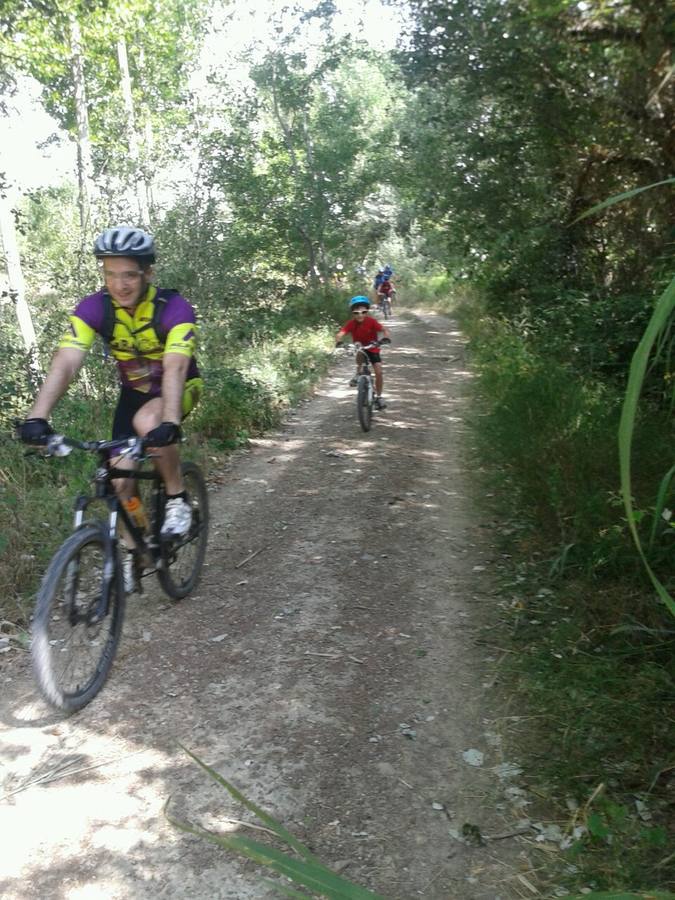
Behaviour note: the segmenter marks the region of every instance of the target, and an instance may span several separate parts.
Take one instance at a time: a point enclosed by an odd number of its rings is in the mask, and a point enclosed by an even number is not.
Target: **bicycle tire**
[[[391,303],[389,300],[385,300],[383,304],[383,311],[385,320],[389,319],[392,314]]]
[[[109,675],[120,638],[125,606],[125,598],[120,565],[116,565],[107,615],[97,624],[87,623],[84,617],[100,597],[104,567],[107,561],[107,542],[103,524],[89,523],[71,534],[53,556],[42,581],[37,597],[32,626],[31,655],[34,675],[42,696],[54,708],[73,712],[87,705],[100,691]],[[100,568],[94,577],[93,592],[86,593],[89,584],[85,579],[87,572],[94,564]],[[77,651],[83,649],[89,647],[81,656],[84,664],[89,663],[92,671],[78,668]],[[87,554],[93,554],[91,563],[87,564]]]
[[[206,485],[201,471],[197,465],[191,462],[185,462],[182,466],[183,479],[193,510],[192,524],[186,537],[176,541],[162,542],[162,566],[157,572],[159,582],[165,594],[172,600],[180,600],[189,594],[196,586],[200,578],[208,540],[209,514]],[[184,567],[183,563],[187,563],[185,574],[181,574]]]
[[[368,379],[366,375],[361,375],[358,380],[357,389],[357,410],[359,422],[363,431],[366,432],[370,431],[372,416],[372,404],[369,400]]]

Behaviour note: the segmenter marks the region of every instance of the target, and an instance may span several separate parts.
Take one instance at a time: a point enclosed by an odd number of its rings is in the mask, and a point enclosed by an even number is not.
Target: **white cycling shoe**
[[[192,519],[192,509],[189,503],[179,497],[170,499],[166,503],[164,521],[160,533],[162,538],[171,538],[182,537],[189,531]]]

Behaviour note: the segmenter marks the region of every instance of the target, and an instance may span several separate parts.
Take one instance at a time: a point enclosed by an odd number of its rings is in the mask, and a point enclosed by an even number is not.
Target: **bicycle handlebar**
[[[144,438],[136,437],[125,439],[116,439],[104,441],[83,441],[54,433],[48,437],[46,443],[46,450],[48,456],[64,457],[70,454],[74,448],[90,452],[95,452],[109,450],[118,450],[120,456],[130,456],[134,459],[141,459],[144,453],[146,442]]]
[[[375,350],[379,349],[380,345],[380,341],[375,341],[368,344],[364,345],[358,342],[354,342],[350,344],[343,345],[346,352],[353,353],[359,350]]]

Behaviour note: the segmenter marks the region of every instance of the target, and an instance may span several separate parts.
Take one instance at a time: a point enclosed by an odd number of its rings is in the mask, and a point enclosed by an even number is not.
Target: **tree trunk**
[[[22,270],[17,240],[14,216],[8,199],[4,196],[0,196],[0,235],[7,269],[9,293],[15,307],[19,326],[26,350],[28,361],[29,377],[36,386],[40,377],[40,369],[37,354],[37,340],[30,309],[26,300],[25,283]]]
[[[154,188],[152,173],[154,169],[154,160],[155,140],[152,120],[146,99],[148,95],[147,86],[147,72],[145,58],[145,49],[141,46],[138,51],[138,64],[141,80],[140,85],[143,98],[142,106],[143,116],[143,129],[144,155],[146,160],[153,160],[153,167],[148,169],[145,176],[145,185],[149,210],[149,217],[153,216],[155,207]]]
[[[121,82],[121,90],[125,106],[127,123],[127,140],[131,162],[134,170],[133,175],[134,185],[141,223],[146,230],[150,230],[150,221],[148,205],[148,190],[140,169],[140,153],[139,142],[136,130],[132,90],[128,61],[126,39],[120,38],[117,43],[117,51]]]
[[[316,203],[325,209],[325,202],[318,173],[315,169],[313,144],[309,129],[307,111],[303,110],[302,126],[305,145],[305,151],[308,169],[314,185]],[[329,270],[323,238],[323,228],[321,228],[316,240],[319,260],[321,269],[321,274],[325,280],[328,278]],[[325,217],[322,215],[322,223]]]
[[[82,250],[87,249],[92,229],[93,171],[84,70],[84,61],[82,51],[80,25],[75,15],[71,14],[69,19],[71,50],[71,73],[73,82],[77,129],[77,137],[78,201],[80,220]]]

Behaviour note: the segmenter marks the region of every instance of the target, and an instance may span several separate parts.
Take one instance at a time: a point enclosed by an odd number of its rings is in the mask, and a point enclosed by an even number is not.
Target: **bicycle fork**
[[[97,625],[108,615],[112,590],[117,579],[121,577],[118,567],[117,511],[113,502],[108,501],[109,513],[107,526],[102,522],[98,523],[104,552],[102,588],[96,603],[87,610],[85,616],[87,625]],[[71,611],[71,616],[75,614],[77,589],[79,583],[80,561],[79,555],[69,563],[66,580],[66,589]],[[75,531],[89,523],[85,522],[84,514],[92,498],[82,495],[77,498],[75,506],[74,525]]]

